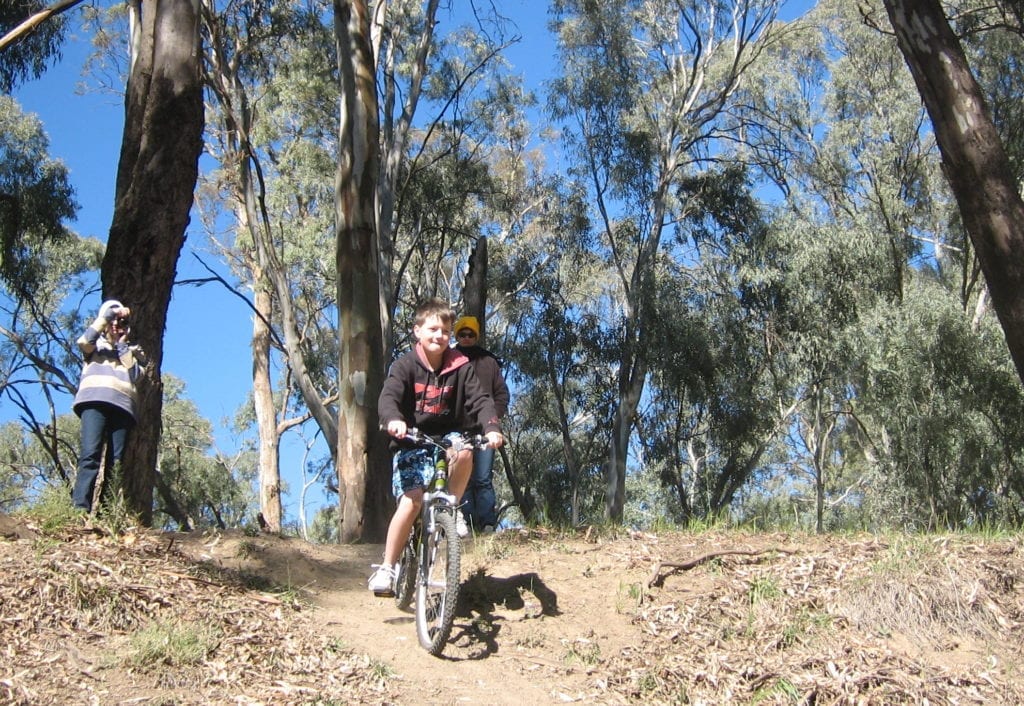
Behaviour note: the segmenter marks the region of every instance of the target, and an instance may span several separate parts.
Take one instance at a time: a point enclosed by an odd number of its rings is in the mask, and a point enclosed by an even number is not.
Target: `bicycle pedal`
[[[392,589],[385,589],[387,590],[380,591],[374,590],[373,593],[376,597],[385,598],[395,597],[395,591]]]

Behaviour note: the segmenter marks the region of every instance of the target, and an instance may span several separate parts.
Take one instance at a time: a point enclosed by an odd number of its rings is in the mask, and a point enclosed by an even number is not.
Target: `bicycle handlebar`
[[[408,427],[403,439],[415,444],[423,446],[431,445],[443,449],[451,449],[458,451],[465,449],[483,449],[488,447],[489,442],[486,436],[478,434],[474,435],[469,435],[459,432],[454,433],[457,438],[453,439],[451,434],[436,436],[429,435],[414,427]]]

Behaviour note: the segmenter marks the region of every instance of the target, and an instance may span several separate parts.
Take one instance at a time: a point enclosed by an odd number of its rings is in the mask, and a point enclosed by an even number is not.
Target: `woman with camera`
[[[136,422],[137,391],[135,383],[147,360],[142,348],[129,342],[131,309],[115,299],[103,302],[97,317],[76,342],[84,357],[84,364],[73,408],[81,421],[81,441],[76,478],[72,493],[73,506],[88,512],[92,510],[95,487],[106,447],[104,470],[110,471],[121,461],[128,432]]]

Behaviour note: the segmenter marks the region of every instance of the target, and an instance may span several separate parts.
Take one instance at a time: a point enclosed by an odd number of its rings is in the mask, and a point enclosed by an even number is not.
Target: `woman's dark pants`
[[[129,413],[111,405],[97,404],[84,407],[80,413],[81,431],[80,452],[76,477],[72,495],[73,506],[91,512],[95,485],[99,474],[101,461],[104,457],[104,445],[107,446],[105,467],[108,473],[105,478],[110,479],[109,472],[122,457],[128,432],[135,422]]]

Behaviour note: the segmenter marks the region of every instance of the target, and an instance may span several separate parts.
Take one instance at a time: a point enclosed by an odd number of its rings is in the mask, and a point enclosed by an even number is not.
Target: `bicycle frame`
[[[448,449],[472,448],[485,442],[479,437],[472,439],[460,438],[455,445],[449,438],[435,439],[412,429],[407,434],[407,438],[418,445],[433,448],[434,471],[425,490],[419,515],[400,558],[396,580],[395,601],[404,610],[411,605],[415,596],[417,633],[421,646],[434,656],[441,654],[451,632],[460,586],[461,541],[456,530],[456,497],[448,491]]]

